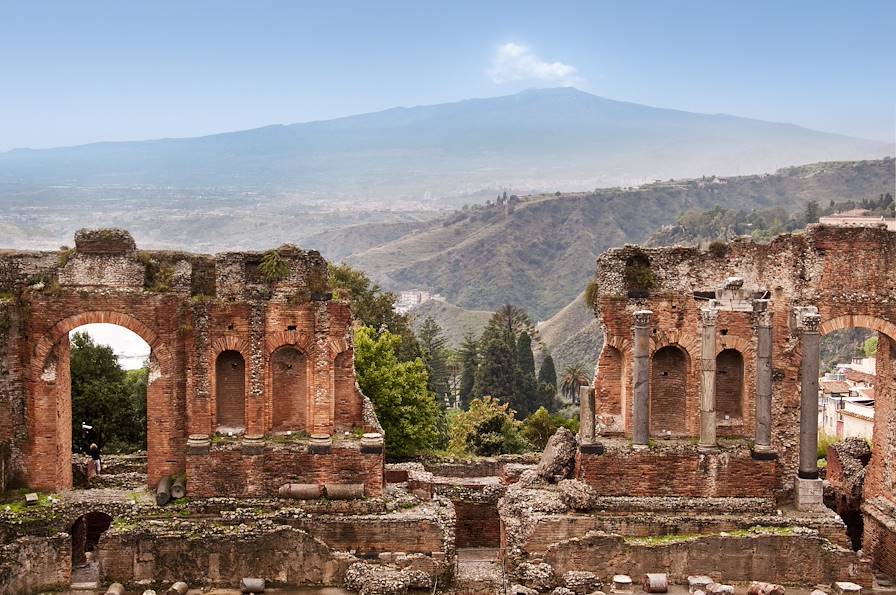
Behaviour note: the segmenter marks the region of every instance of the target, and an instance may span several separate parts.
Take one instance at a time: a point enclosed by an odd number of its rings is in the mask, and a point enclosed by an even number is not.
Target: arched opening
[[[651,363],[649,393],[650,397],[650,433],[656,435],[682,435],[686,433],[686,404],[688,356],[679,346],[670,345],[659,349],[652,356]]]
[[[274,431],[299,430],[306,430],[308,399],[308,361],[306,355],[292,346],[283,346],[274,351],[271,358],[272,378],[272,426]]]
[[[246,369],[244,357],[237,351],[233,350],[224,350],[217,356],[215,367],[215,387],[217,431],[221,433],[239,433],[245,429],[245,405]]]
[[[70,382],[71,425],[69,431],[71,441],[73,485],[79,487],[104,487],[111,482],[119,486],[137,487],[145,483],[147,436],[147,393],[151,350],[149,344],[131,330],[109,323],[92,323],[77,327],[68,333],[68,342],[56,349],[68,348],[68,362],[56,358],[57,386],[67,374]],[[117,473],[126,467],[120,464],[127,461],[127,475]]]
[[[737,349],[724,349],[716,356],[715,393],[715,403],[717,419],[721,422],[743,418],[744,368],[744,360],[742,354]]]
[[[112,517],[102,512],[89,512],[77,518],[67,532],[71,535],[72,547],[71,552],[72,584],[97,582],[100,578],[99,567],[94,555],[101,536],[110,526],[112,522]]]
[[[826,491],[826,504],[837,512],[844,521],[854,549],[862,549],[885,573],[896,575],[896,568],[886,554],[896,546],[896,536],[874,516],[861,510],[867,501],[870,507],[878,496],[889,496],[892,489],[885,478],[893,476],[896,464],[887,454],[893,441],[893,401],[896,382],[896,326],[881,319],[863,315],[848,315],[825,320],[821,326],[821,334],[818,425],[819,465],[831,489]]]
[[[166,345],[159,340],[155,331],[134,316],[116,311],[95,310],[77,313],[60,320],[36,341],[34,346],[28,391],[29,407],[42,414],[28,417],[27,457],[45,464],[27,466],[23,471],[25,483],[34,489],[52,491],[71,489],[73,483],[72,466],[73,446],[73,421],[79,430],[82,419],[73,420],[70,373],[70,333],[86,325],[104,324],[134,332],[149,348],[146,395],[147,413],[146,417],[147,483],[153,486],[164,475],[183,471],[183,454],[180,441],[184,437],[186,420],[183,404],[178,402],[175,395],[173,362]]]

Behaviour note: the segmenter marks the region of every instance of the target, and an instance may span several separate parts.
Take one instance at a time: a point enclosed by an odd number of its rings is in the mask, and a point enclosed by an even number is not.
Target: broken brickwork
[[[275,495],[278,483],[363,483],[366,495],[380,495],[383,485],[382,435],[361,438],[361,433],[382,433],[370,403],[358,389],[354,377],[351,335],[352,322],[348,304],[334,300],[328,291],[327,264],[317,252],[286,246],[266,252],[235,252],[212,255],[138,250],[131,236],[123,230],[82,230],[75,236],[75,248],[51,252],[0,252],[0,450],[8,483],[51,491],[71,488],[71,405],[68,363],[68,332],[88,323],[113,323],[137,333],[151,348],[148,396],[148,482],[154,486],[162,476],[186,473],[194,495]]]
[[[593,305],[605,336],[596,372],[593,398],[583,406],[583,424],[576,475],[602,493],[611,493],[615,486],[633,486],[639,495],[734,495],[761,496],[773,492],[781,500],[814,478],[799,458],[801,393],[811,397],[812,377],[801,373],[813,334],[817,335],[857,326],[879,333],[873,456],[865,478],[864,497],[896,501],[896,420],[893,404],[896,321],[896,233],[883,229],[812,226],[804,233],[781,235],[765,246],[743,238],[708,250],[681,247],[659,248],[625,247],[609,251],[598,258]],[[896,551],[892,532],[896,524],[887,505],[874,507],[874,542],[880,551]],[[632,438],[636,453],[620,458],[615,450],[602,444]],[[808,409],[802,426],[809,428],[816,415]],[[770,385],[768,405],[763,405],[763,381]],[[896,558],[890,553],[876,557],[878,563]],[[805,449],[804,458],[814,465],[814,454]],[[760,348],[764,328],[770,346]],[[763,443],[762,425],[768,425],[767,444]],[[680,446],[663,448],[663,439]]]

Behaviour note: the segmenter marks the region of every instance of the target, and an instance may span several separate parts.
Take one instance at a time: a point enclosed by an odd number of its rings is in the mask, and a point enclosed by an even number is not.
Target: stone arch
[[[690,364],[690,355],[680,344],[668,344],[654,351],[650,359],[650,376],[649,389],[650,411],[650,434],[660,434],[683,435],[687,433],[687,414],[688,380]]]
[[[700,354],[700,340],[696,335],[677,329],[665,331],[661,331],[656,335],[650,337],[650,351],[651,355],[662,348],[669,346],[676,346],[684,351],[690,361]]]
[[[105,512],[97,511],[92,511],[81,515],[73,522],[67,531],[71,537],[71,561],[72,569],[86,563],[86,553],[95,549],[99,543],[100,536],[111,526],[113,518]]]
[[[306,354],[310,352],[312,341],[312,337],[309,333],[301,332],[297,330],[288,330],[284,331],[280,331],[269,334],[266,338],[266,347],[267,355],[270,356],[273,352],[281,347],[288,345],[293,346]]]
[[[292,344],[283,344],[270,353],[269,366],[271,405],[271,427],[272,431],[308,430],[310,415],[311,374],[310,361],[307,352]]]
[[[233,349],[226,349],[218,353],[215,358],[213,391],[215,407],[215,426],[218,431],[237,432],[245,430],[246,424],[246,391],[249,384],[248,369],[245,358],[241,352]]]
[[[174,391],[174,360],[168,347],[147,323],[129,314],[113,310],[88,310],[59,320],[34,343],[29,366],[32,383],[28,392],[29,411],[55,411],[56,415],[28,415],[29,438],[25,447],[31,461],[37,462],[23,469],[27,484],[35,489],[66,490],[72,488],[71,449],[71,381],[57,382],[57,368],[68,380],[68,343],[63,341],[71,331],[88,324],[105,323],[122,327],[134,332],[150,346],[149,373],[147,391],[147,481],[151,487],[163,476],[183,472],[185,462],[180,447],[185,429],[184,413],[178,408]]]
[[[742,351],[732,348],[726,348],[718,352],[716,356],[715,395],[715,403],[716,415],[719,420],[730,419],[739,419],[744,416],[745,364]]]
[[[744,357],[754,349],[752,343],[748,340],[741,337],[726,335],[718,335],[716,345],[716,357],[724,350],[731,349],[738,351]]]
[[[876,331],[884,334],[896,341],[896,324],[873,316],[857,314],[849,314],[836,317],[823,321],[820,326],[820,334],[825,335],[836,330],[852,328],[864,328]]]

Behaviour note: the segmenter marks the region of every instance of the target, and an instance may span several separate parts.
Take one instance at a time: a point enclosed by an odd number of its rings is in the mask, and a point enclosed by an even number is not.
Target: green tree
[[[818,202],[813,200],[806,203],[804,218],[806,224],[813,223],[817,223],[819,219],[819,207]]]
[[[379,420],[384,430],[387,449],[391,455],[406,456],[432,450],[437,447],[439,440],[437,428],[439,409],[434,397],[428,389],[428,374],[423,359],[417,358],[412,361],[400,361],[397,354],[402,338],[387,331],[379,333],[369,327],[359,327],[354,333],[355,370],[359,387],[372,401]]]
[[[544,358],[539,369],[538,378],[539,382],[543,383],[552,387],[553,387],[556,392],[557,382],[557,376],[553,359],[551,355],[547,353]]]
[[[146,373],[138,371],[130,375],[122,369],[111,347],[96,344],[86,332],[76,332],[71,339],[70,364],[72,407],[72,444],[75,451],[84,452],[88,446],[82,428],[82,422],[94,427],[94,439],[102,449],[118,451],[131,451],[146,447]]]
[[[566,366],[561,375],[559,388],[562,395],[568,398],[574,404],[578,403],[578,396],[579,388],[589,384],[589,378],[584,365],[578,362]]]
[[[579,423],[577,419],[570,419],[558,414],[551,414],[544,406],[540,408],[522,421],[522,435],[533,447],[539,450],[544,450],[549,438],[561,427],[565,427],[574,433],[578,433]]]
[[[531,343],[531,339],[528,332],[524,331],[518,336],[517,347],[517,355],[518,363],[521,373],[531,377],[534,381],[536,377],[535,372],[535,363]]]
[[[504,403],[512,403],[515,399],[519,375],[515,348],[510,348],[502,336],[494,336],[487,338],[483,335],[484,344],[480,345],[481,354],[480,361],[476,374],[473,395],[478,398],[492,396]]]
[[[458,456],[472,455],[487,456],[525,452],[531,448],[520,433],[521,423],[515,419],[514,411],[505,403],[501,403],[492,397],[472,399],[468,410],[455,412],[449,419],[449,451]]]
[[[865,340],[862,347],[863,353],[865,357],[875,357],[877,352],[878,344],[878,336],[873,336]]]
[[[350,306],[353,317],[362,324],[378,331],[385,330],[402,338],[397,356],[403,361],[411,361],[422,355],[408,317],[395,311],[396,296],[392,293],[384,291],[370,280],[364,273],[353,269],[348,264],[329,264],[329,284],[336,298],[350,300]]]
[[[473,397],[476,376],[479,363],[478,353],[479,349],[477,341],[470,335],[466,335],[460,349],[462,364],[459,389],[459,396],[462,408],[467,408]]]
[[[448,359],[447,342],[442,329],[431,316],[427,316],[417,333],[418,344],[420,348],[423,361],[427,365],[429,376],[429,388],[439,399],[441,404],[449,393],[448,370]]]

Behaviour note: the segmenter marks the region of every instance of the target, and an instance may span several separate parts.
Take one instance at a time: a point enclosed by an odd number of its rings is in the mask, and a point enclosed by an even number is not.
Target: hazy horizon
[[[637,2],[615,5],[569,2],[549,6],[519,2],[511,12],[504,6],[465,2],[451,3],[433,19],[430,11],[413,3],[306,5],[274,1],[262,4],[164,2],[148,4],[97,2],[85,6],[59,2],[5,6],[0,19],[0,54],[17,58],[0,62],[0,76],[15,83],[15,91],[0,95],[0,149],[61,147],[108,141],[194,137],[271,125],[317,121],[405,106],[426,105],[510,94],[527,88],[570,85],[609,99],[700,113],[722,113],[893,143],[895,82],[889,45],[889,25],[896,20],[896,5],[885,1],[848,5],[825,2],[725,4],[706,2],[671,5]]]

